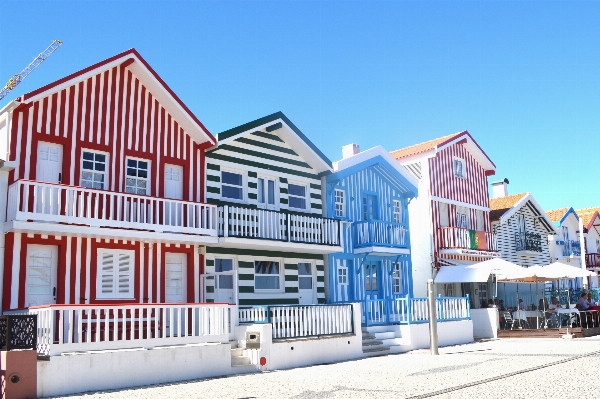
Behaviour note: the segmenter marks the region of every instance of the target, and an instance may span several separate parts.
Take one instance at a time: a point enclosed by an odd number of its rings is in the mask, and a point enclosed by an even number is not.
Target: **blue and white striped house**
[[[380,146],[361,152],[354,143],[343,148],[344,159],[333,163],[334,172],[325,177],[327,204],[327,217],[340,219],[345,222],[342,229],[344,236],[344,251],[328,255],[328,301],[332,303],[358,301],[363,304],[363,322],[369,324],[365,317],[375,318],[381,321],[390,321],[390,306],[397,302],[393,298],[412,297],[413,293],[411,271],[412,266],[410,244],[408,204],[418,193],[416,178]]]

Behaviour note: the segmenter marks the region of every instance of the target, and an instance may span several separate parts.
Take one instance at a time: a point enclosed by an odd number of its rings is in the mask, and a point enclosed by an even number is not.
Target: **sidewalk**
[[[440,356],[432,357],[427,350],[320,366],[313,366],[295,369],[187,382],[125,390],[90,393],[71,398],[81,397],[86,399],[105,398],[288,398],[300,399],[321,398],[408,398],[412,397],[461,398],[578,398],[589,393],[595,397],[600,387],[600,379],[590,378],[582,379],[582,372],[596,373],[600,359],[600,337],[569,340],[553,339],[523,339],[486,341],[440,349]]]

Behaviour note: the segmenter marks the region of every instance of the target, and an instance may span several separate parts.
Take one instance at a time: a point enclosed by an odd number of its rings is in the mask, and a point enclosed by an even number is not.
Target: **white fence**
[[[215,205],[115,192],[92,189],[81,187],[25,180],[20,180],[9,186],[7,221],[25,221],[30,220],[89,225],[95,227],[131,228],[161,232],[190,233],[204,235],[217,236],[217,209]]]
[[[340,220],[329,219],[316,216],[290,214],[276,211],[226,205],[218,208],[219,235],[225,237],[255,238],[273,240],[329,245],[340,245]]]
[[[269,322],[272,323],[272,339],[303,337],[354,333],[354,325],[352,304],[341,304],[339,305],[319,305],[297,306],[269,306],[270,313]]]
[[[37,346],[39,354],[52,355],[73,351],[99,350],[209,342],[228,342],[231,331],[230,306],[225,304],[135,304],[133,305],[48,305],[13,311],[3,312],[7,314],[34,314],[38,315],[37,328],[38,341]]]
[[[388,299],[383,299],[365,300],[362,304],[363,311],[362,318],[363,323],[367,325],[388,324],[399,324],[422,323],[429,321],[428,298],[410,298],[407,296]],[[469,297],[436,297],[437,319],[439,322],[454,320],[464,320],[470,318]]]

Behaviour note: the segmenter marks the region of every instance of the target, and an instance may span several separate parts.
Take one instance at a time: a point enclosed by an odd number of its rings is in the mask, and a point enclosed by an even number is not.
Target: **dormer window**
[[[455,157],[453,157],[453,166],[454,176],[460,178],[466,179],[465,160],[461,158]]]

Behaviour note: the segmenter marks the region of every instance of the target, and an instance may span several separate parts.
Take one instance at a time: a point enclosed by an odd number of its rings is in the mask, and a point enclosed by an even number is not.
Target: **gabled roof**
[[[546,212],[550,219],[553,221],[556,226],[560,226],[567,217],[572,213],[575,217],[578,221],[579,220],[579,216],[578,215],[572,207],[568,208],[564,207],[566,208],[561,208],[553,210],[548,211]]]
[[[28,93],[24,94],[20,99],[20,103],[29,103],[59,91],[80,81],[117,66],[129,69],[148,89],[157,100],[178,123],[196,142],[201,143],[208,142],[215,145],[216,140],[213,136],[184,103],[142,57],[142,56],[133,48],[109,58]]]
[[[332,169],[332,163],[282,112],[277,112],[217,134],[217,145],[221,145],[257,131],[273,132],[279,136],[302,158],[314,169],[319,173],[330,172]]]
[[[553,222],[535,199],[531,193],[527,192],[503,197],[490,199],[489,203],[490,209],[490,220],[494,221],[498,220],[502,224],[509,220],[515,213],[525,206],[532,212],[534,216],[547,231],[551,234],[556,234],[557,232]]]
[[[406,160],[419,155],[428,155],[435,156],[436,153],[454,144],[461,143],[465,144],[469,153],[473,156],[486,172],[492,172],[488,174],[494,174],[496,166],[469,133],[467,130],[442,137],[408,147],[392,151],[391,154],[394,158],[400,161]]]
[[[587,208],[584,208],[576,210],[577,215],[581,218],[584,226],[588,231],[592,226],[593,224],[598,225],[600,224],[599,222],[594,223],[594,218],[600,218],[600,207],[591,207]]]
[[[409,197],[414,197],[418,195],[418,182],[414,175],[408,171],[405,167],[400,164],[381,146],[377,146],[347,158],[337,161],[333,163],[334,174],[329,176],[327,180],[334,179],[341,179],[360,170],[370,167],[376,168],[392,185],[398,187],[399,191],[404,192]]]

